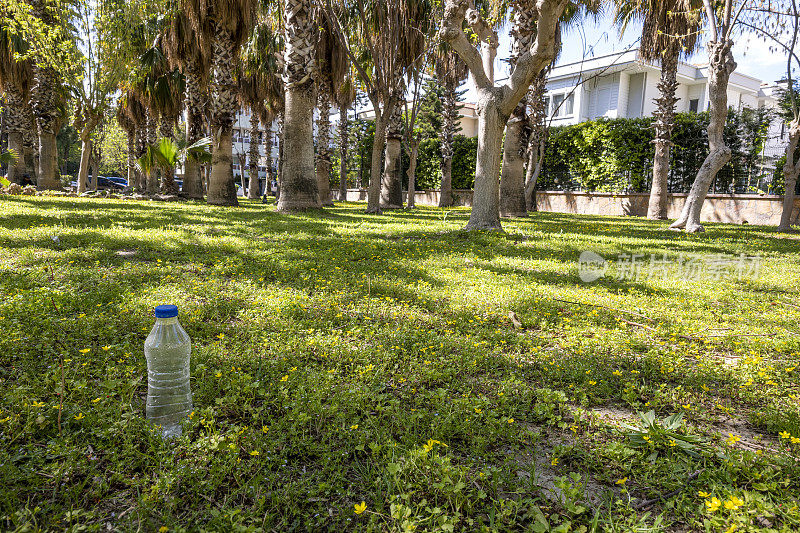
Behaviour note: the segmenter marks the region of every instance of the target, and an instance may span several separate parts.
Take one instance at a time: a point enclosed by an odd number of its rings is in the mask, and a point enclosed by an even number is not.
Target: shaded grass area
[[[572,530],[798,530],[800,428],[798,361],[800,242],[765,228],[710,224],[704,235],[684,235],[642,219],[542,214],[505,222],[506,234],[464,234],[468,211],[427,208],[367,217],[363,205],[350,204],[303,215],[279,216],[271,206],[247,202],[237,209],[106,200],[3,197],[0,202],[0,520],[3,529],[197,530],[439,530],[443,531]],[[193,339],[192,382],[195,409],[180,440],[165,443],[143,419],[147,375],[142,346],[152,324],[152,306],[167,302],[179,305],[182,324]],[[645,445],[624,434],[649,409],[661,417],[683,412],[679,435],[697,436],[704,443],[687,453],[654,429]],[[579,281],[578,256],[589,249],[613,261],[641,253],[641,271],[613,264],[604,278],[589,284]],[[733,271],[691,280],[648,264],[652,256],[702,266],[727,258]],[[739,255],[758,256],[758,272],[734,272]]]

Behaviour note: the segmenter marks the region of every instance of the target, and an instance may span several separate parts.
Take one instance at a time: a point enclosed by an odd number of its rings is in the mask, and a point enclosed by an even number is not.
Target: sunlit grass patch
[[[367,217],[361,204],[338,205],[321,213],[283,216],[259,202],[228,210],[205,205],[24,197],[0,199],[0,523],[4,529],[141,528],[402,530],[404,524],[423,530],[520,530],[565,524],[603,529],[644,527],[723,531],[733,526],[798,530],[800,428],[799,245],[767,228],[710,225],[705,235],[676,234],[645,220],[540,213],[504,222],[506,233],[464,233],[468,211],[427,208]],[[152,324],[152,306],[167,302],[179,305],[181,322],[193,340],[192,369],[194,409],[181,440],[165,444],[143,419],[146,378],[142,344]],[[588,249],[612,261],[622,253],[690,258],[760,256],[758,277],[685,280],[676,275],[620,279],[617,264],[593,284],[580,281],[577,258]],[[662,438],[632,443],[625,428],[651,409],[659,420],[683,413],[677,432],[703,442],[695,457]]]

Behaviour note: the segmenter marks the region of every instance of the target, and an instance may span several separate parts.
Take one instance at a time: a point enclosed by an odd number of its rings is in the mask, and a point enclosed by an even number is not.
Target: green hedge
[[[615,192],[632,191],[644,192],[649,190],[654,152],[653,118],[634,119],[602,119],[551,129],[543,168],[537,188]],[[732,161],[718,174],[712,188],[718,192],[752,192],[764,178],[758,157],[762,148],[770,118],[768,111],[745,109],[740,112],[730,111],[725,130],[725,140],[733,153]],[[707,137],[708,113],[684,113],[676,115],[668,190],[675,192],[688,192],[701,165],[708,153]],[[367,186],[374,128],[373,121],[358,121],[351,132],[348,180],[353,187],[357,176],[361,172],[363,186]],[[454,139],[453,189],[469,189],[473,188],[477,153],[477,139],[456,135]],[[416,189],[439,189],[441,175],[440,140],[434,138],[423,140],[419,148],[416,178]],[[338,184],[338,158],[335,157],[331,183]],[[404,152],[401,163],[404,180],[408,161]]]
[[[546,150],[544,165],[538,185],[540,189],[581,189],[589,191],[645,191],[649,189],[654,153],[654,131],[652,118],[634,119],[601,119],[552,129]],[[747,192],[763,178],[758,162],[770,119],[769,112],[746,109],[741,112],[730,111],[724,134],[726,143],[733,151],[732,159],[717,176],[713,189],[722,192]],[[708,153],[707,137],[708,113],[684,113],[677,115],[674,129],[669,188],[673,192],[688,192],[701,165]]]

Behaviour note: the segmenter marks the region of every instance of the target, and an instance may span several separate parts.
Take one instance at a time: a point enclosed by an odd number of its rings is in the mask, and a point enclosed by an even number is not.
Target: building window
[[[565,117],[573,115],[574,109],[574,94],[556,94],[552,96],[552,108],[549,108],[549,114],[554,117]],[[545,101],[548,105],[550,101],[550,97],[546,97]]]
[[[689,111],[695,113],[697,113],[699,109],[699,99],[691,99],[689,103]]]

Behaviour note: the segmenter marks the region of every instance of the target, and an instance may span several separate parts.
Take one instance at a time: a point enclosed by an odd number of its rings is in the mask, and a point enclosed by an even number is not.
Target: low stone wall
[[[615,216],[646,216],[649,198],[649,193],[627,193],[623,194],[550,191],[537,191],[537,206],[540,211],[564,213]],[[783,197],[774,195],[730,195],[710,194],[705,201],[701,215],[702,222],[718,222],[738,224],[771,225],[778,225],[781,217]],[[687,194],[673,194],[668,196],[668,217],[673,219],[678,217],[686,200]],[[415,202],[419,205],[439,205],[439,190],[422,190],[415,193]],[[453,190],[455,206],[472,206],[472,190]],[[367,192],[363,189],[348,189],[347,194],[347,201],[367,201]],[[792,224],[800,224],[800,198],[796,198],[792,219]],[[338,200],[338,191],[332,191],[334,198]]]

